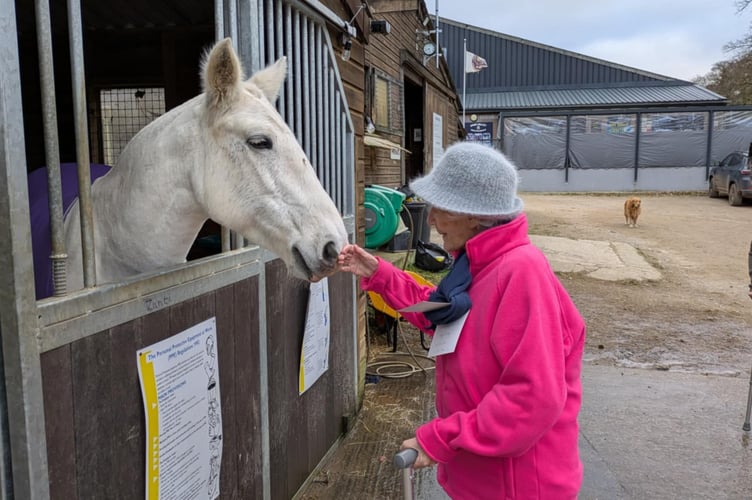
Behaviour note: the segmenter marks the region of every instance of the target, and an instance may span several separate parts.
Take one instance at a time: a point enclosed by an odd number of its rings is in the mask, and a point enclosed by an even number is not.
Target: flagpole
[[[435,60],[436,64],[436,68],[439,68],[439,61],[441,49],[440,40],[440,32],[441,32],[439,20],[439,0],[435,0],[435,11],[436,23],[435,27],[436,45],[436,58]]]
[[[462,103],[463,111],[462,116],[462,120],[463,130],[465,127],[465,114],[466,116],[465,109],[466,109],[465,102],[466,86],[467,64],[467,58],[466,37],[463,40],[463,69],[462,67],[463,75]]]

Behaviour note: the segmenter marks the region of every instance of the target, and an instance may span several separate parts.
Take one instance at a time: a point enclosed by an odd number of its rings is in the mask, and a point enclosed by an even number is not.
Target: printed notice
[[[222,425],[216,341],[216,318],[211,318],[176,335],[138,351],[137,362],[146,419],[146,481],[145,496],[146,500],[202,499],[215,500],[219,495],[219,478],[222,450]]]
[[[329,302],[328,279],[324,278],[319,282],[311,284],[301,354],[299,374],[299,394],[303,394],[307,389],[311,387],[328,368],[328,363],[330,332],[330,313]]]
[[[454,352],[461,332],[469,313],[468,311],[460,318],[450,323],[438,325],[435,330],[429,351],[428,356],[433,357]]]
[[[432,163],[434,169],[444,153],[443,146],[443,116],[433,112],[433,127],[432,150]]]

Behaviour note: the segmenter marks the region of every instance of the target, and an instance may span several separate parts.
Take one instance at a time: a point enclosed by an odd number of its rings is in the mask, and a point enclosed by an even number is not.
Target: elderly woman
[[[419,450],[415,468],[438,464],[438,481],[453,499],[575,499],[583,477],[578,451],[578,416],[581,400],[580,370],[586,329],[582,318],[544,256],[529,240],[522,201],[517,196],[518,177],[514,165],[494,149],[470,143],[458,143],[448,148],[437,166],[427,175],[410,183],[411,189],[430,205],[429,221],[443,238],[443,247],[455,255],[454,267],[435,289],[419,286],[408,274],[353,244],[345,247],[339,257],[339,269],[361,276],[361,288],[378,292],[391,307],[398,309],[426,300],[449,303],[447,307],[424,313],[404,313],[405,319],[429,334],[442,325],[463,321],[455,350],[436,357],[436,405],[438,416],[417,429],[414,437],[403,442],[401,447]]]

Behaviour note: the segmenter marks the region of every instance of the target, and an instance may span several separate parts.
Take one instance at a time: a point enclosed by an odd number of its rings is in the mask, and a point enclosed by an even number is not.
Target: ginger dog
[[[637,227],[637,220],[641,213],[641,199],[638,197],[631,197],[626,200],[624,204],[624,208],[625,224],[631,227]]]

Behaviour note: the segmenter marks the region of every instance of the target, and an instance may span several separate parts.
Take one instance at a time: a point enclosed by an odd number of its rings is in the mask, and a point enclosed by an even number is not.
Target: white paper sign
[[[216,318],[211,318],[172,337],[137,351],[137,362],[146,419],[146,487],[145,496],[147,500],[175,500],[187,498],[216,499],[219,495],[219,479],[222,450],[222,428],[219,371],[217,359]]]
[[[451,305],[447,302],[422,301],[407,307],[398,310],[398,312],[426,312],[442,308]]]
[[[438,162],[443,155],[444,151],[443,146],[443,116],[433,112],[433,122],[432,153],[432,168],[435,168]]]
[[[437,326],[434,333],[428,355],[432,357],[453,352],[455,351],[456,345],[465,322],[469,313],[469,311],[461,317],[453,322]]]
[[[328,279],[324,278],[320,282],[310,284],[310,291],[300,363],[299,374],[299,394],[303,394],[310,387],[328,370],[328,363],[330,332],[330,317]]]

